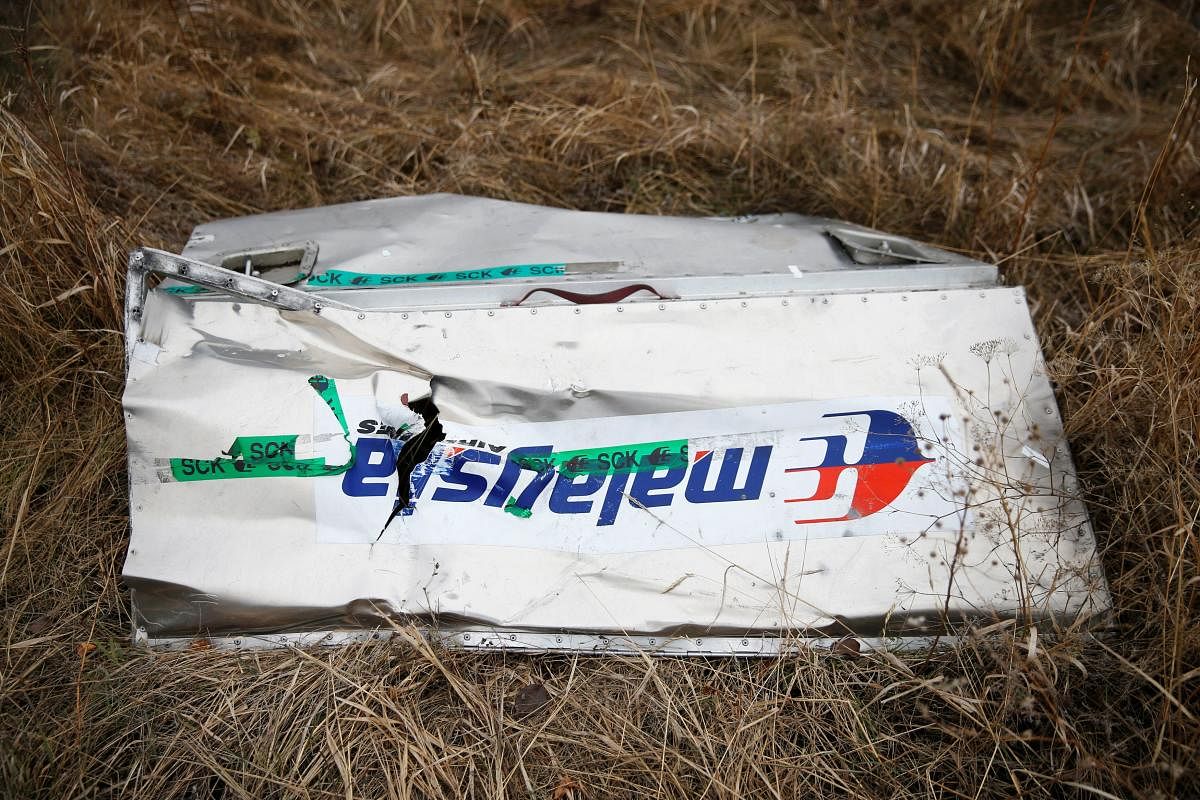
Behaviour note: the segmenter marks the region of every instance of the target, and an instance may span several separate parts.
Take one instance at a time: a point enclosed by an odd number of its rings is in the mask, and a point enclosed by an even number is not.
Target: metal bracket
[[[284,310],[307,311],[318,314],[326,307],[355,312],[360,310],[355,307],[306,292],[203,262],[152,248],[139,248],[131,253],[129,258],[125,310],[125,329],[127,351],[138,341],[142,317],[147,294],[147,276],[152,273],[166,276],[243,300],[270,306]]]

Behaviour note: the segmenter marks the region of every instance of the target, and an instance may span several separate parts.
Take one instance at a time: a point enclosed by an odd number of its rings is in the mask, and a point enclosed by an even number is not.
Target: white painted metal
[[[785,215],[744,223],[589,214],[434,195],[220,222],[198,227],[184,255],[214,264],[300,240],[316,243],[314,274],[454,273],[470,266],[567,265],[558,275],[472,280],[453,285],[279,290],[253,278],[237,278],[236,295],[131,291],[127,389],[132,535],[125,570],[141,638],[169,646],[199,635],[250,646],[291,644],[333,631],[336,638],[410,622],[439,629],[449,643],[472,647],[467,634],[537,648],[594,651],[599,641],[620,640],[658,652],[770,653],[794,637],[827,642],[848,634],[884,642],[939,634],[957,619],[1051,620],[1065,624],[1108,608],[1108,595],[1022,289],[994,287],[995,268],[882,234],[848,230],[906,253],[902,265],[875,251],[858,257],[889,262],[867,267],[827,233],[831,223]],[[389,447],[378,428],[411,425],[397,443],[425,425],[403,402],[432,394],[446,438],[413,473],[427,474],[409,513],[392,514],[400,478],[362,470]],[[329,469],[304,476],[189,480],[175,458],[250,460],[230,447],[237,437],[296,435],[296,459],[324,457]],[[684,441],[683,461],[573,475],[556,461],[535,492],[539,468],[512,458],[512,447],[551,445],[556,453]],[[591,292],[645,283],[669,300],[643,291],[620,303],[510,305],[535,286]],[[348,422],[347,437],[309,380],[332,377]],[[137,282],[149,268],[179,276],[181,261],[151,253],[131,262]],[[725,462],[739,496],[712,488]],[[753,454],[763,455],[761,480],[755,490]],[[499,491],[511,460],[512,492]],[[617,510],[608,523],[601,509],[610,498]],[[353,446],[361,459],[341,473]],[[375,484],[383,495],[348,493]]]

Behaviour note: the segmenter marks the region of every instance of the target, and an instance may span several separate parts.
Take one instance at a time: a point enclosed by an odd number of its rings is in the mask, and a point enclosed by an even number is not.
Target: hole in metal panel
[[[908,240],[883,234],[839,228],[826,229],[826,234],[838,242],[846,253],[856,264],[876,266],[915,263],[947,263],[947,259]]]
[[[260,278],[283,285],[291,285],[296,284],[310,277],[316,262],[317,246],[315,242],[303,242],[227,253],[219,256],[219,266],[232,271]]]
[[[393,510],[381,530],[381,534],[391,523],[411,502],[411,478],[413,470],[427,459],[437,443],[445,439],[446,435],[439,419],[439,412],[431,396],[408,401],[408,408],[422,416],[426,425],[425,429],[405,445],[398,455],[396,462],[396,472],[398,477],[397,496]]]

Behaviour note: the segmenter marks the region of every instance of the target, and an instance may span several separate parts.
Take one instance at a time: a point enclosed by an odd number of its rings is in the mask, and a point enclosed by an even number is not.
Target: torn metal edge
[[[957,635],[932,635],[884,637],[786,637],[763,635],[698,637],[623,635],[560,632],[554,633],[485,628],[440,628],[418,627],[417,631],[428,641],[451,649],[536,654],[624,655],[777,657],[822,650],[846,651],[846,641],[851,638],[861,646],[854,653],[919,651],[934,646],[953,646],[963,638]],[[212,650],[230,652],[293,649],[388,641],[402,637],[401,632],[390,628],[299,632],[295,633],[151,638],[144,628],[137,628],[134,637],[134,644],[161,652]]]

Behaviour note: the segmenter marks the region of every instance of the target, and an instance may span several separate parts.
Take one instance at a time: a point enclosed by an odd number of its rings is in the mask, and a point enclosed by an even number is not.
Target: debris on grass
[[[144,797],[553,796],[567,770],[591,797],[1200,797],[1200,468],[1200,272],[1200,102],[1190,88],[1200,37],[1185,11],[1163,3],[1097,6],[1039,3],[852,4],[824,10],[780,3],[478,3],[96,2],[86,10],[56,2],[0,10],[9,50],[0,61],[0,432],[6,445],[0,477],[0,793],[16,797],[106,795]],[[1116,606],[1113,632],[1099,637],[1042,619],[981,626],[939,652],[835,658],[807,651],[776,660],[536,657],[448,652],[409,635],[342,648],[243,653],[201,648],[169,655],[130,649],[125,660],[77,656],[76,643],[124,640],[129,602],[117,575],[128,543],[120,327],[127,250],[145,244],[178,252],[195,220],[438,190],[592,210],[713,215],[797,211],[850,220],[1000,262],[1010,281],[1027,286]],[[501,714],[516,685],[529,685],[531,666],[555,690],[554,713]]]

